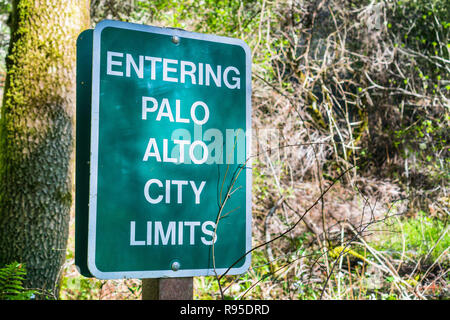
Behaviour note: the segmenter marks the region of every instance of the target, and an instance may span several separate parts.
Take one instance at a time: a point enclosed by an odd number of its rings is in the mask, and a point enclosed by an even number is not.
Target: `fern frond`
[[[29,299],[34,292],[33,290],[28,290],[23,287],[23,282],[26,276],[26,270],[24,264],[13,262],[1,268],[0,269],[0,300],[20,300]]]

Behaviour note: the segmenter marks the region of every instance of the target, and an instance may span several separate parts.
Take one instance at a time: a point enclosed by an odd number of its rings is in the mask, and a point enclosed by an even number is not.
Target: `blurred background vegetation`
[[[449,299],[449,171],[450,25],[450,7],[447,0],[418,0],[400,1],[378,0],[303,0],[145,1],[91,0],[91,27],[105,18],[239,38],[247,42],[252,51],[253,93],[252,97],[254,142],[253,160],[253,248],[252,264],[248,273],[240,276],[226,276],[219,282],[213,277],[194,278],[194,299]],[[74,267],[74,221],[72,215],[71,230],[59,299],[141,299],[141,280],[96,280],[80,276]],[[11,6],[9,1],[0,0],[0,87],[3,87],[6,69],[4,64],[9,38],[7,22]],[[19,263],[1,269],[5,273],[26,268]],[[20,270],[17,285],[20,290]],[[21,295],[29,298],[29,291]]]

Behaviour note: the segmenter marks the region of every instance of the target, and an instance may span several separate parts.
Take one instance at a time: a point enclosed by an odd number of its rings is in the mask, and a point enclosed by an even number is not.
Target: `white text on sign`
[[[106,73],[109,75],[123,77],[130,77],[134,73],[139,79],[148,78],[152,80],[161,80],[166,82],[183,83],[187,83],[188,77],[191,84],[210,86],[213,82],[216,87],[222,87],[223,83],[228,89],[240,89],[240,72],[235,66],[228,66],[224,68],[220,65],[216,65],[215,70],[209,63],[194,63],[190,61],[179,60],[148,56],[138,55],[136,60],[130,53],[107,51],[107,68]],[[157,75],[157,70],[161,70],[162,64],[162,73]],[[146,73],[147,72],[150,66],[150,74]]]
[[[130,246],[159,245],[181,245],[185,244],[184,236],[186,235],[189,239],[186,244],[195,245],[199,239],[205,245],[213,245],[217,240],[217,235],[215,232],[216,224],[212,221],[206,221],[202,223],[199,221],[169,221],[165,229],[162,221],[147,221],[146,224],[139,227],[146,229],[145,240],[136,240],[136,221],[130,221]],[[196,229],[200,229],[201,233]]]

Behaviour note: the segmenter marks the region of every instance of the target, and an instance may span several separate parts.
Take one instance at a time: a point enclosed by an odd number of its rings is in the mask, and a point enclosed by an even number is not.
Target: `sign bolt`
[[[177,261],[176,261],[172,263],[171,268],[173,271],[178,271],[180,268],[180,263]]]
[[[180,38],[178,36],[174,35],[172,38],[172,42],[175,44],[178,44],[180,42]]]

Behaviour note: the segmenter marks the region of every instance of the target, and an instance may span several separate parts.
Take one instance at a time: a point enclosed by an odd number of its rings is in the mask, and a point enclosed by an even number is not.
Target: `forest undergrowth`
[[[92,24],[106,18],[241,38],[252,48],[252,95],[253,149],[250,159],[253,172],[253,216],[252,263],[248,272],[241,276],[194,277],[194,299],[450,299],[449,251],[450,243],[449,225],[449,106],[450,78],[449,7],[445,0],[390,1],[386,0],[346,1],[342,0],[280,1],[253,0],[245,1],[132,1],[92,0],[91,5]],[[74,221],[72,217],[67,259],[64,267],[60,299],[141,299],[141,280],[98,280],[81,277],[74,267]]]
[[[134,21],[241,38],[252,48],[253,72],[253,147],[251,159],[253,171],[253,239],[252,262],[249,272],[241,276],[199,277],[194,279],[194,298],[199,299],[449,299],[449,291],[448,176],[449,72],[449,10],[444,1],[239,1],[194,3],[171,1],[141,2],[139,8],[131,6],[122,16]],[[135,299],[140,297],[140,280],[98,281],[67,276],[65,298],[79,298],[73,288],[94,286],[96,290],[91,298],[118,299]],[[105,17],[117,18],[117,13],[100,5],[97,10]]]

